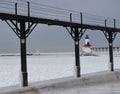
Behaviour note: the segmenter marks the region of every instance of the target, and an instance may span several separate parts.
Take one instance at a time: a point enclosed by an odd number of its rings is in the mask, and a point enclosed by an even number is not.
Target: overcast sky
[[[39,50],[41,52],[45,52],[62,51],[73,51],[74,49],[74,43],[71,37],[68,33],[64,27],[55,26],[51,26],[39,24],[28,38],[27,41],[27,48],[28,52]],[[74,10],[80,12],[82,12],[95,15],[120,19],[120,0],[31,0],[29,1],[34,2],[42,4],[56,7],[65,9]],[[1,26],[0,33],[0,51],[1,53],[6,52],[19,52],[19,45],[20,47],[19,39],[14,33],[11,29],[5,22],[1,21],[0,22],[0,28]],[[102,32],[98,31],[95,31],[87,30],[80,42],[81,47],[84,43],[84,37],[87,33],[89,35],[91,44],[94,46],[108,46],[107,42]],[[114,45],[117,46],[117,45],[120,46],[120,41],[119,43],[120,38],[120,34],[118,34],[115,41],[114,40]]]

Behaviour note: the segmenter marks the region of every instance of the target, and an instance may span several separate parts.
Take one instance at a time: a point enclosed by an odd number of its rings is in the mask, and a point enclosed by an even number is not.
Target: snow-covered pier
[[[52,80],[39,82],[33,83],[31,83],[28,87],[24,87],[14,86],[3,88],[0,89],[0,94],[120,94],[120,70],[116,70],[113,72],[109,72],[107,71],[95,73],[84,75],[81,77],[80,78],[70,77],[61,78]]]
[[[109,50],[109,48],[107,47],[92,47],[92,49],[91,47],[92,51],[99,52],[108,52]],[[114,51],[119,52],[120,51],[120,47],[113,47],[113,52],[116,52]]]

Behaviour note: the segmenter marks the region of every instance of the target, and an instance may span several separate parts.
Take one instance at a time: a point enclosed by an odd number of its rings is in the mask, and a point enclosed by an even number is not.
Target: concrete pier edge
[[[19,85],[6,87],[2,88],[0,88],[0,94],[29,94],[29,93],[25,93],[27,92],[31,92],[30,93],[31,94],[42,94],[38,92],[42,89],[51,88],[51,89],[56,88],[66,88],[79,85],[79,86],[83,87],[84,86],[91,85],[95,84],[108,83],[112,81],[116,81],[120,80],[120,70],[116,70],[113,72],[105,71],[93,73],[89,74],[83,75],[79,78],[73,77],[74,76],[68,77],[67,77],[55,79],[50,80],[46,81],[42,81],[31,83],[30,83],[28,87],[20,87]],[[37,91],[36,93],[34,92]]]

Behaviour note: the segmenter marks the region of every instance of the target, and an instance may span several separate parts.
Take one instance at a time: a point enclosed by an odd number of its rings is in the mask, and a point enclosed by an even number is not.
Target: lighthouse
[[[85,38],[85,43],[82,48],[82,55],[87,56],[92,55],[91,45],[92,46],[90,43],[90,39],[88,35],[86,35]]]

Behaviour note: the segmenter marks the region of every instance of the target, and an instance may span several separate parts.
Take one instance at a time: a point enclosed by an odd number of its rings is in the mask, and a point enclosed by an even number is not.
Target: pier
[[[99,52],[108,52],[109,48],[107,47],[92,47],[92,49],[91,47],[92,51]],[[119,52],[120,51],[120,47],[113,47],[113,51]]]

